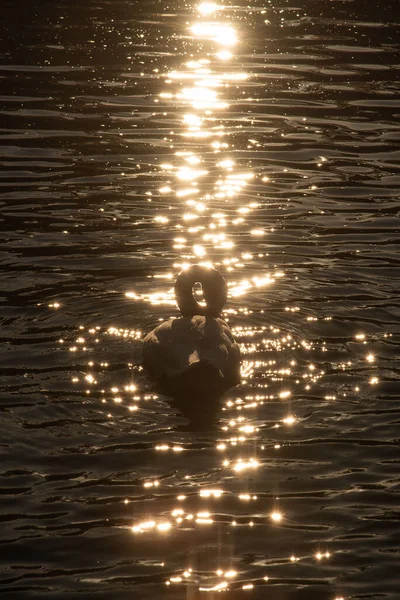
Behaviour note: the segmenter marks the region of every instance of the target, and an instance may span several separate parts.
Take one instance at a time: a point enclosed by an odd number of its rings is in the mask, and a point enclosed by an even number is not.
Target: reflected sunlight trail
[[[247,219],[259,207],[257,202],[246,202],[246,188],[256,176],[251,170],[236,165],[232,157],[234,149],[224,129],[223,116],[229,105],[230,90],[248,78],[248,74],[228,67],[234,56],[234,50],[240,35],[228,20],[220,21],[222,7],[212,4],[201,4],[198,8],[199,17],[189,30],[194,39],[199,40],[199,55],[186,62],[182,68],[171,71],[165,81],[166,88],[156,101],[170,102],[182,109],[181,129],[170,133],[184,140],[188,150],[176,151],[170,161],[161,165],[165,182],[158,190],[160,197],[182,204],[182,218],[171,224],[167,211],[157,211],[154,221],[175,231],[172,248],[181,256],[173,265],[174,270],[180,270],[195,262],[216,267],[226,272],[231,299],[244,296],[254,289],[270,286],[282,272],[264,272],[246,279],[240,275],[252,258],[251,253],[236,248],[233,240],[242,235],[259,238],[266,234],[262,228],[248,228]],[[173,535],[173,530],[190,531],[201,528],[217,527],[216,535],[226,539],[231,528],[249,530],[268,521],[272,530],[288,520],[281,508],[279,496],[258,494],[253,491],[255,473],[266,465],[262,455],[266,448],[259,443],[259,430],[293,426],[296,420],[289,410],[281,422],[258,423],[256,410],[265,402],[276,397],[287,401],[292,393],[286,389],[266,393],[266,382],[257,380],[257,370],[276,377],[281,388],[282,373],[291,376],[295,363],[276,369],[276,361],[252,360],[246,356],[260,350],[260,344],[265,350],[302,347],[289,336],[282,339],[278,328],[267,333],[264,326],[257,330],[239,325],[232,330],[241,343],[244,357],[242,372],[243,395],[237,391],[227,399],[222,410],[226,413],[221,437],[216,440],[217,461],[215,479],[216,487],[197,479],[200,490],[193,492],[192,478],[188,474],[180,484],[176,502],[169,513],[135,520],[131,531],[136,535]],[[236,589],[250,590],[256,585],[264,585],[269,579],[267,572],[253,581],[240,577],[231,559],[221,557],[223,546],[219,545],[215,572],[199,573],[188,563],[180,573],[173,573],[165,582],[167,586],[195,582],[201,592],[209,592]],[[153,304],[174,304],[173,290],[151,294],[147,299]],[[184,451],[183,447],[172,447],[167,444],[157,444],[155,450],[162,453]],[[224,310],[224,318],[248,314],[247,308]],[[161,489],[159,479],[144,482],[144,487]],[[229,511],[226,515],[223,507],[225,498],[229,498]],[[273,447],[276,452],[282,446],[276,442]],[[169,273],[163,277],[173,280],[173,274]]]
[[[166,88],[155,101],[178,106],[182,112],[180,129],[169,133],[177,142],[170,145],[172,151],[176,144],[188,149],[175,151],[170,161],[163,163],[161,167],[165,183],[157,191],[164,207],[170,202],[169,209],[178,202],[182,208],[182,217],[170,219],[167,210],[158,209],[154,219],[155,224],[169,227],[175,234],[172,243],[173,250],[178,251],[180,258],[173,265],[174,272],[157,276],[172,281],[177,272],[195,262],[208,266],[214,266],[227,273],[230,296],[237,297],[247,294],[253,289],[271,285],[282,273],[261,271],[260,275],[243,278],[242,274],[249,264],[253,269],[251,252],[237,246],[233,240],[250,236],[259,239],[267,233],[262,227],[249,227],[247,220],[260,205],[255,201],[246,202],[246,187],[250,185],[255,176],[251,170],[236,165],[231,155],[235,149],[230,142],[222,120],[229,105],[231,91],[240,89],[240,84],[248,79],[249,74],[228,66],[234,61],[234,48],[239,42],[239,33],[227,19],[221,20],[221,13],[229,12],[224,7],[205,2],[197,7],[198,15],[195,23],[189,26],[188,32],[193,40],[198,42],[199,52],[180,68],[169,72],[165,79]],[[138,296],[133,293],[126,294],[131,298],[148,300],[153,304],[174,305],[173,290]],[[153,199],[157,194],[152,190]]]
[[[198,42],[198,53],[180,67],[170,71],[164,80],[165,88],[155,100],[179,108],[180,128],[170,132],[173,142],[169,160],[161,164],[162,186],[150,192],[155,208],[153,223],[172,232],[172,249],[178,258],[168,273],[159,273],[152,277],[172,283],[177,272],[194,262],[217,267],[227,278],[232,307],[224,310],[224,318],[235,321],[231,329],[240,343],[242,354],[241,386],[223,400],[221,433],[206,450],[212,455],[212,465],[202,473],[176,473],[174,486],[175,498],[171,500],[171,483],[165,482],[159,462],[139,479],[145,495],[139,510],[136,496],[124,498],[124,503],[135,507],[129,528],[134,536],[145,537],[156,544],[159,536],[180,536],[207,531],[207,543],[215,536],[215,557],[208,556],[215,569],[196,568],[196,562],[191,555],[180,570],[173,569],[165,579],[166,586],[195,586],[198,591],[213,592],[244,590],[279,582],[272,566],[328,562],[334,553],[325,542],[307,554],[301,542],[299,552],[293,552],[293,534],[303,528],[300,518],[294,515],[289,493],[279,494],[281,479],[290,478],[291,460],[279,457],[296,439],[296,428],[303,420],[293,412],[293,400],[305,393],[311,393],[326,375],[324,356],[327,350],[325,341],[311,342],[299,335],[284,333],[279,327],[265,325],[264,309],[247,325],[250,311],[239,299],[274,284],[283,272],[263,270],[247,278],[242,275],[250,265],[254,274],[253,255],[247,246],[250,240],[263,238],[267,232],[262,227],[254,227],[254,216],[259,207],[257,201],[246,202],[247,190],[257,176],[253,171],[234,162],[235,149],[223,124],[233,94],[250,75],[234,68],[234,51],[241,34],[229,20],[229,10],[213,4],[200,4],[196,20],[188,29],[191,39]],[[234,530],[244,539],[248,536],[288,536],[288,553],[248,571],[239,568],[235,553]],[[131,381],[97,391],[102,403],[110,407],[107,416],[111,421],[118,407],[136,413],[140,428],[146,404],[156,400],[156,395],[141,392],[134,373]],[[189,462],[191,441],[167,442],[160,440],[153,444],[153,453],[158,457],[186,454]],[[129,291],[126,295],[134,301],[145,301],[153,305],[175,305],[173,288],[144,295]],[[110,339],[141,340],[141,331],[110,327],[106,333]],[[94,364],[88,363],[90,368],[83,379],[91,388],[102,385]],[[99,336],[100,332],[94,329],[82,333],[70,351],[86,350],[88,335]],[[267,468],[271,482],[269,491],[260,490],[258,473]],[[260,408],[268,402],[268,419],[260,417]],[[309,361],[311,351],[320,353],[320,361]],[[298,468],[309,468],[308,462],[295,459]],[[297,313],[299,306],[286,306],[287,313]],[[169,217],[168,202],[171,208],[182,207],[181,215],[174,209]],[[369,353],[364,360],[374,364],[374,354]],[[335,394],[327,394],[323,401],[335,401]],[[371,376],[368,384],[377,385],[378,377]],[[314,531],[324,532],[326,527],[319,524]],[[365,335],[360,333],[357,342],[364,343]],[[257,252],[257,259],[267,256]],[[339,367],[344,370],[349,366],[344,363]],[[100,363],[101,370],[109,365]],[[168,569],[167,559],[163,564]]]

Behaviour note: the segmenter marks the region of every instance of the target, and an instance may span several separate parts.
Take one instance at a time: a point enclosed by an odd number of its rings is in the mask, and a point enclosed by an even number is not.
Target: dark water
[[[221,597],[284,600],[399,599],[399,560],[399,256],[399,34],[397,1],[307,0],[228,5],[208,15],[194,4],[98,0],[26,2],[3,0],[1,11],[0,124],[1,302],[1,598],[191,599]],[[225,314],[243,350],[243,383],[220,401],[216,424],[200,427],[201,406],[186,415],[150,389],[140,369],[141,336],[160,321],[176,314],[170,287],[183,264],[210,262],[223,272],[231,289]]]

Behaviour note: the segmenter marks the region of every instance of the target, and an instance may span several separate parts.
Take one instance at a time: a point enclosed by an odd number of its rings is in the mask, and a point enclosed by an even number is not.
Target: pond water
[[[399,259],[399,28],[394,1],[311,0],[226,4],[114,0],[20,2],[3,0],[0,79],[1,340],[1,598],[189,599],[222,597],[281,600],[395,599],[399,597]],[[215,420],[204,421],[202,407],[188,401],[179,407],[154,391],[141,370],[141,339],[159,322],[178,315],[171,290],[177,273],[192,262],[216,265],[229,283],[229,297],[224,313],[242,349],[242,382],[215,405]]]

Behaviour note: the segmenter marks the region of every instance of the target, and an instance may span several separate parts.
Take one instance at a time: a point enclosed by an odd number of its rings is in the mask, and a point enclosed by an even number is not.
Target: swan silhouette
[[[143,364],[149,376],[163,393],[175,397],[189,394],[196,397],[209,396],[217,397],[240,382],[240,351],[227,323],[219,316],[227,298],[227,285],[222,275],[215,269],[197,265],[193,265],[178,275],[174,289],[176,301],[181,313],[181,317],[164,322],[146,336],[143,345]],[[193,295],[193,286],[197,283],[201,283],[205,305],[199,304]]]

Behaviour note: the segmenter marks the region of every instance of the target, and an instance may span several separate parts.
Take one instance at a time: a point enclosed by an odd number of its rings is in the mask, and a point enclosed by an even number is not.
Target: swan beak
[[[190,366],[196,363],[198,363],[200,362],[200,358],[197,350],[195,350],[189,357],[188,362]]]

